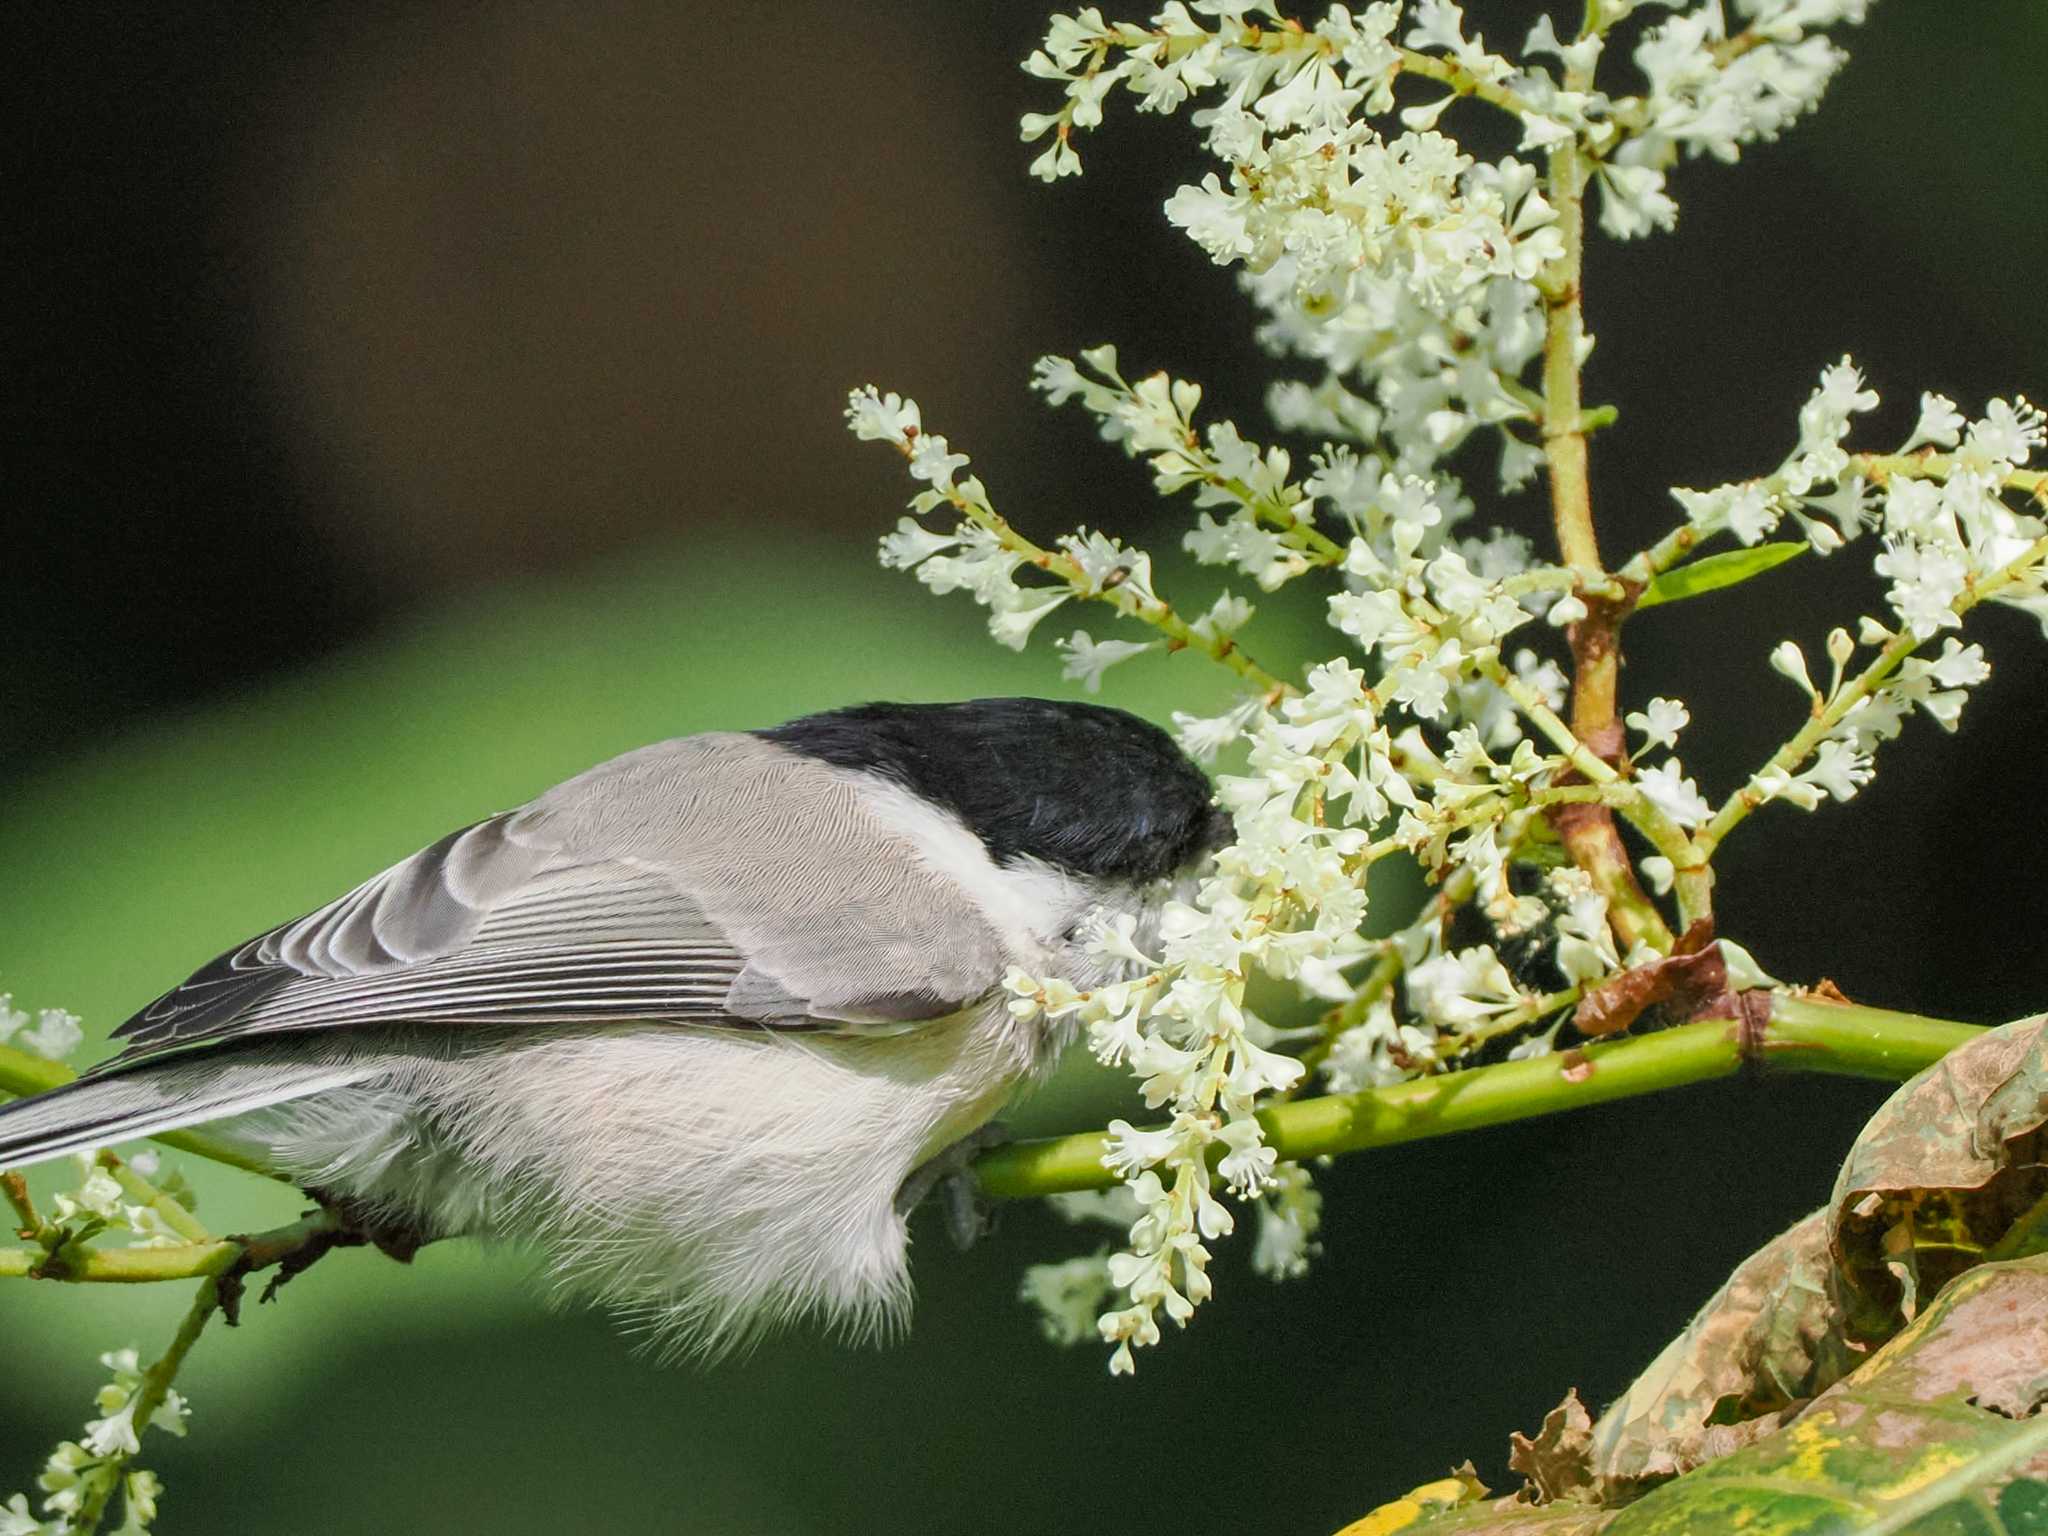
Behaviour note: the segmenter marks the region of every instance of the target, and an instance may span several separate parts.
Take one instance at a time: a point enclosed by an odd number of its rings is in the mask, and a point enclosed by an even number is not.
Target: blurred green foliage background
[[[898,515],[898,465],[838,431],[842,390],[867,378],[917,394],[1032,533],[1088,522],[1168,546],[1183,518],[1074,419],[1046,418],[1021,390],[1030,357],[1115,337],[1131,363],[1193,374],[1253,433],[1263,372],[1229,281],[1164,224],[1157,203],[1194,165],[1186,123],[1114,119],[1078,185],[1027,183],[1013,118],[1043,95],[1019,73],[1039,7],[797,4],[759,12],[624,0],[597,6],[18,7],[7,23],[35,76],[4,145],[19,198],[7,505],[12,606],[0,632],[0,988],[107,1028],[204,959],[440,835],[623,748],[696,729],[745,727],[852,700],[1068,692],[1047,649],[999,651],[968,607],[874,570],[870,540]],[[360,1252],[329,1260],[192,1358],[193,1438],[149,1447],[170,1488],[161,1531],[772,1531],[1325,1530],[1469,1454],[1500,1481],[1505,1441],[1572,1386],[1612,1396],[1742,1255],[1816,1203],[1877,1086],[1749,1082],[1349,1160],[1327,1172],[1327,1253],[1306,1281],[1269,1287],[1226,1245],[1215,1304],[1116,1384],[1095,1350],[1053,1351],[1012,1295],[1022,1266],[1095,1241],[1031,1206],[965,1257],[921,1228],[915,1334],[882,1351],[793,1338],[710,1372],[653,1367],[598,1318],[550,1312],[521,1259],[442,1244],[408,1270]],[[1664,487],[1739,476],[1775,461],[1818,366],[1853,349],[1905,427],[1916,391],[2042,393],[2045,13],[2035,0],[1886,1],[1821,115],[1741,168],[1685,171],[1678,236],[1595,254],[1591,396],[1623,405],[1595,460],[1610,549],[1632,549],[1670,518]],[[1832,975],[1859,999],[1990,1021],[2048,1002],[2031,901],[2048,816],[2035,789],[2043,647],[2030,623],[1987,626],[1997,674],[1954,742],[1915,726],[1863,801],[1734,845],[1723,893],[1737,935],[1784,976]],[[1647,618],[1631,632],[1630,698],[1677,691],[1695,705],[1686,763],[1717,791],[1785,732],[1799,703],[1762,663],[1768,636],[1815,642],[1872,590],[1849,557]],[[105,1346],[159,1347],[184,1295],[0,1286],[0,1493],[26,1484],[49,1445],[83,1419]],[[1151,713],[1221,704],[1226,679],[1156,657],[1115,671],[1105,698]],[[1116,1086],[1079,1064],[1027,1110],[1025,1129],[1099,1124]],[[195,1167],[216,1228],[283,1216],[278,1191]],[[1263,613],[1250,634],[1262,657],[1299,659],[1313,635]],[[1534,7],[1471,6],[1488,31],[1516,36]],[[1541,529],[1537,507],[1482,498],[1482,514]]]

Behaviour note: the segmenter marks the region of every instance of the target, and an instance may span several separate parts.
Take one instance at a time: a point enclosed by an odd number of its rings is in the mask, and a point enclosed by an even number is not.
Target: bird
[[[1188,899],[1232,828],[1203,773],[1157,725],[1101,705],[1026,697],[943,703],[867,703],[760,729],[692,734],[627,752],[437,841],[321,907],[227,950],[118,1026],[123,1051],[63,1087],[0,1107],[0,1166],[13,1167],[202,1123],[372,1231],[536,1244],[559,1293],[615,1311],[667,1353],[713,1360],[799,1322],[865,1341],[899,1334],[911,1310],[908,1211],[998,1129],[1001,1111],[1050,1072],[1072,1025],[1012,1007],[1011,975],[1059,976],[1084,989],[1124,978],[1133,963],[1093,940],[1122,918],[1136,945],[1149,945],[1170,902]]]

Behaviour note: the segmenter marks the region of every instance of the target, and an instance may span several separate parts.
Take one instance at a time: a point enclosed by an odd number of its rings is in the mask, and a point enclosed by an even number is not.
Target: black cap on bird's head
[[[826,763],[875,773],[956,814],[999,864],[1028,856],[1079,874],[1149,881],[1185,867],[1230,841],[1228,815],[1211,804],[1211,787],[1203,774],[1162,729],[1129,713],[1102,706],[1034,698],[998,698],[939,704],[871,703],[809,716],[755,734]]]

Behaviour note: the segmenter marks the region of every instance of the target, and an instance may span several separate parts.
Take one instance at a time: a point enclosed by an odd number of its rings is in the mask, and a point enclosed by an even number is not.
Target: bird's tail
[[[378,1074],[386,1064],[374,1059],[347,1059],[325,1054],[310,1060],[283,1061],[270,1051],[228,1050],[160,1059],[81,1078],[54,1090],[0,1106],[0,1168],[25,1166],[63,1155],[232,1116],[353,1083]]]

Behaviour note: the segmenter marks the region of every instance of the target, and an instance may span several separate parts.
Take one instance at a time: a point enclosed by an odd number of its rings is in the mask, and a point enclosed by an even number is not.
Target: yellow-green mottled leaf
[[[1823,1394],[1788,1427],[1678,1479],[1616,1514],[1605,1536],[1797,1536],[1874,1531],[1931,1536],[1944,1532],[2007,1536],[2039,1530],[2048,1513],[2039,1495],[2048,1471],[2048,1417],[2039,1410],[2048,1390],[2048,1258],[1979,1265],[1950,1286],[1860,1371]]]
[[[1785,563],[1808,549],[1804,541],[1766,543],[1713,555],[1667,571],[1654,578],[1635,603],[1637,610],[1701,595],[1743,582]]]
[[[1378,1508],[1339,1531],[1336,1536],[1492,1536],[1596,1536],[1611,1524],[1616,1512],[1570,1503],[1535,1506],[1512,1497],[1454,1506],[1432,1503],[1420,1497],[1427,1490],[1419,1490]]]
[[[1534,1505],[1523,1498],[1432,1500],[1426,1488],[1381,1507],[1348,1530],[1350,1536],[1693,1536],[1852,1536],[1863,1531],[1894,1536],[2048,1536],[2048,1277],[2048,1255],[1980,1265],[1947,1287],[1911,1324],[1850,1377],[1824,1392],[1786,1425],[1615,1510],[1567,1499]]]
[[[2048,1106],[2048,1037],[2039,1021],[2025,1021],[1987,1032],[1903,1086],[1871,1119],[1844,1164],[1831,1203],[1752,1256],[1593,1427],[1590,1477],[1608,1503],[1742,1448],[1776,1429],[1778,1415],[1838,1382],[1913,1316],[1922,1299],[1986,1258],[2019,1257],[2048,1248],[2048,1171],[2041,1144]]]

